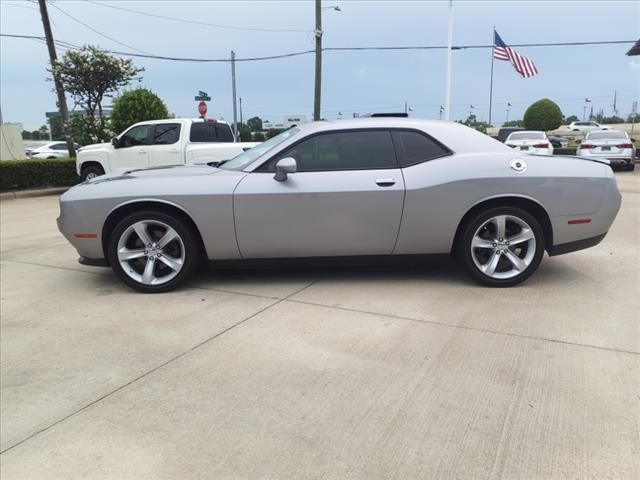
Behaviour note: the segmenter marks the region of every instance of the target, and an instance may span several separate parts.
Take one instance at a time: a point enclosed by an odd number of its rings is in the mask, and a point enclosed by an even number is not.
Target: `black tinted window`
[[[293,157],[297,163],[297,170],[301,172],[318,171],[396,168],[397,164],[390,134],[388,131],[353,131],[318,135],[305,140],[284,152],[264,166],[261,170],[274,171],[277,160],[288,157]]]
[[[67,146],[66,143],[59,143],[51,146],[50,145],[50,149],[57,150],[67,150]]]
[[[399,158],[401,167],[405,167],[450,154],[450,150],[441,144],[421,133],[412,131],[394,131],[393,134],[396,145],[399,150]]]
[[[218,142],[233,142],[234,140],[233,133],[230,126],[226,124],[216,124],[216,133]]]
[[[164,145],[173,144],[178,142],[180,133],[180,124],[159,124],[155,127],[152,144],[159,145]]]
[[[120,147],[124,148],[129,147],[148,144],[149,125],[141,125],[131,129],[122,136],[120,142]]]
[[[212,122],[199,122],[191,124],[190,139],[191,142],[233,142],[234,140],[231,128],[226,124],[220,124]]]

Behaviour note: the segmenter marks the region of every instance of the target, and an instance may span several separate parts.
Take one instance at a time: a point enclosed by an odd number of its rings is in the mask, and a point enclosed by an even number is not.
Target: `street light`
[[[313,117],[314,121],[320,120],[321,98],[321,80],[322,58],[322,37],[323,33],[322,28],[322,10],[329,9],[340,12],[341,8],[337,6],[321,7],[321,0],[316,0],[315,5],[315,15],[316,23],[314,32],[315,36],[315,75],[314,98],[314,112]]]
[[[508,123],[509,119],[510,106],[511,108],[512,104],[509,102],[507,102],[506,116],[506,120],[505,123]]]

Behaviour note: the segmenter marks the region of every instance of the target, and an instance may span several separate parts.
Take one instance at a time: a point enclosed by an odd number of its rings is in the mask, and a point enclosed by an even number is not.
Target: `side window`
[[[212,122],[196,122],[191,125],[190,136],[190,142],[199,143],[226,142],[233,142],[233,138],[231,130],[228,125],[223,125]]]
[[[58,144],[51,145],[49,148],[53,150],[67,150],[67,145],[64,143],[56,143]]]
[[[143,125],[132,128],[126,134],[122,136],[119,143],[121,148],[126,148],[134,146],[144,145],[148,145],[148,141],[149,125]]]
[[[219,142],[234,142],[233,131],[232,133],[231,127],[227,124],[217,124],[215,125],[217,140]]]
[[[422,133],[414,131],[393,131],[392,133],[395,144],[398,151],[399,162],[401,167],[406,167],[451,154],[452,153],[448,148],[431,138]]]
[[[157,145],[169,145],[178,142],[180,134],[180,124],[159,124],[155,126],[152,144]]]
[[[292,157],[297,161],[297,172],[376,169],[398,168],[390,132],[383,130],[371,131],[360,131],[340,132],[317,135],[301,142],[284,152],[260,167],[260,171],[274,171],[276,162],[281,158]]]

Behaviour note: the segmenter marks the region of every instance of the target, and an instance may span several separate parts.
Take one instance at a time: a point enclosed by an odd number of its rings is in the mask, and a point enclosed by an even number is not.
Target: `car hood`
[[[92,144],[80,147],[82,151],[86,151],[93,150],[102,149],[106,147],[110,147],[112,145],[109,143],[104,142],[106,143],[102,143]]]
[[[165,166],[153,167],[142,169],[134,169],[123,172],[109,174],[97,177],[84,183],[96,184],[113,181],[137,179],[166,178],[179,178],[213,174],[220,173],[222,170],[206,165],[177,165],[173,166]]]

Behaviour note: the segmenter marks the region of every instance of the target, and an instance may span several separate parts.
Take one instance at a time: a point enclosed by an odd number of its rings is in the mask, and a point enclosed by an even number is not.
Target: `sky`
[[[314,50],[314,1],[284,1],[52,0],[49,7],[54,38],[77,45],[90,44],[109,50],[125,52],[143,51],[156,55],[198,58],[228,58],[233,49],[238,59]],[[582,116],[585,96],[592,99],[593,110],[612,115],[615,90],[619,115],[627,118],[633,101],[640,100],[640,57],[625,56],[632,44],[591,46],[523,47],[515,49],[535,62],[540,74],[523,80],[508,62],[494,62],[493,124],[505,122],[510,101],[509,119],[520,119],[530,103],[545,97],[556,101],[565,115]],[[405,101],[413,110],[411,116],[436,119],[445,100],[446,50],[413,50],[323,52],[322,117],[332,119],[379,111],[404,111]],[[640,39],[640,1],[513,1],[453,0],[453,45],[491,45],[493,26],[507,44],[628,40]],[[448,1],[365,1],[323,0],[323,7],[339,6],[341,10],[323,9],[323,47],[420,46],[447,45]],[[314,54],[293,57],[267,61],[236,63],[237,91],[242,100],[244,120],[256,115],[276,123],[288,115],[313,115]],[[45,112],[56,110],[56,97],[46,71],[49,56],[42,41],[1,37],[0,42],[0,106],[4,122],[20,122],[31,131],[45,123]],[[229,63],[190,63],[134,58],[135,65],[146,69],[141,84],[158,94],[177,117],[197,117],[197,103],[193,98],[199,89],[212,95],[208,116],[232,120],[231,69]],[[451,120],[465,119],[472,109],[479,119],[488,119],[491,64],[491,48],[453,50]],[[0,0],[0,33],[43,36],[43,30],[37,3],[29,0]],[[153,15],[220,25],[198,25],[160,18]],[[126,12],[113,7],[138,10],[149,15]]]

